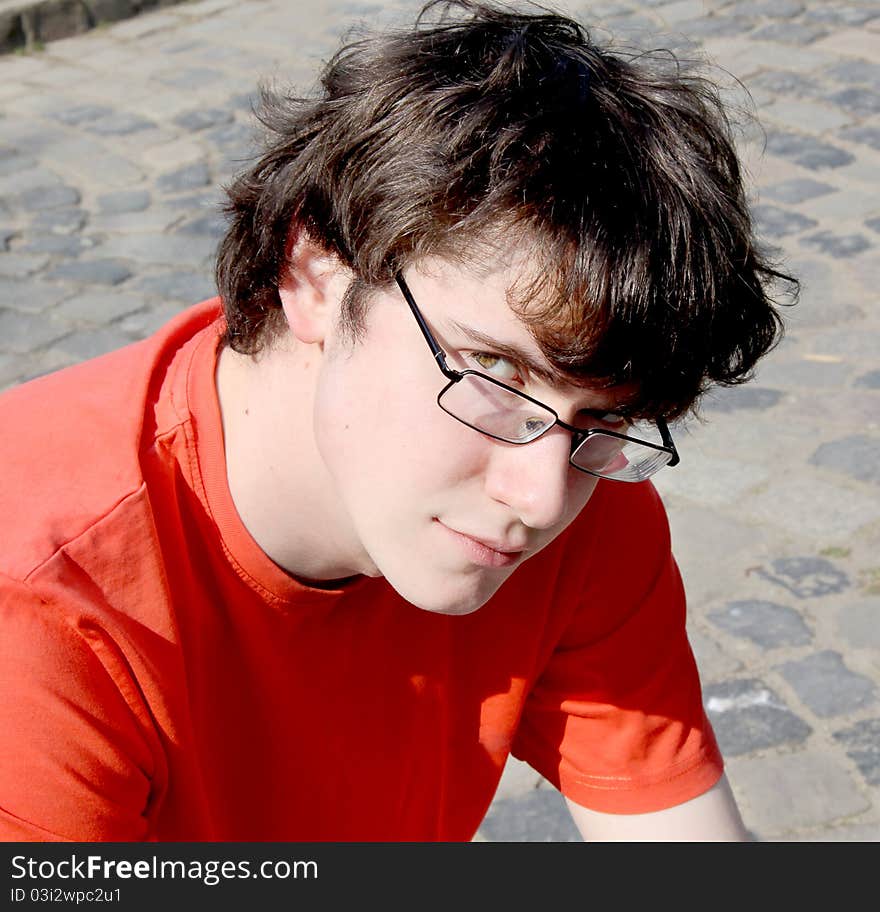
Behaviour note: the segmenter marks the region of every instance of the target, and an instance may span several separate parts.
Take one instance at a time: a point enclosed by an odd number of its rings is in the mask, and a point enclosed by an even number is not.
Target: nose
[[[494,446],[486,471],[485,486],[488,496],[512,509],[524,525],[536,529],[547,529],[557,524],[564,517],[568,504],[571,473],[577,472],[569,464],[571,437],[564,429],[557,427],[528,445],[498,443]]]

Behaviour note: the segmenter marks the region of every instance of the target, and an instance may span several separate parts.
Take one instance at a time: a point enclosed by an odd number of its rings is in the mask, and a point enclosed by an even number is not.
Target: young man
[[[217,257],[220,300],[193,307],[145,342],[12,390],[1,399],[2,466],[0,833],[11,840],[469,840],[486,813],[509,753],[527,761],[561,790],[585,839],[740,839],[744,832],[702,704],[699,681],[685,632],[685,602],[661,502],[647,478],[678,460],[667,422],[689,410],[709,384],[741,382],[778,336],[779,320],[766,289],[777,274],[756,250],[734,151],[711,87],[642,58],[629,60],[598,48],[575,22],[549,13],[524,14],[462,1],[427,11],[414,28],[351,44],[328,63],[317,98],[267,100],[268,149],[230,190],[230,228]]]

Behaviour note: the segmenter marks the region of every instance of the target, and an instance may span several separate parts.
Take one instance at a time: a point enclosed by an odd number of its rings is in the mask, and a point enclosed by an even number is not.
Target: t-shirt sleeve
[[[148,829],[146,816],[155,756],[138,715],[136,692],[124,693],[112,653],[112,645],[102,633],[38,597],[28,586],[0,576],[0,757],[0,841],[131,841],[143,839]]]
[[[704,709],[698,673],[686,633],[686,605],[682,580],[672,554],[668,524],[660,497],[648,482],[630,486],[617,484],[588,519],[594,525],[578,571],[571,569],[558,597],[570,600],[575,608],[527,700],[512,753],[530,764],[572,801],[597,811],[613,813],[643,813],[671,807],[705,792],[719,779],[724,765]]]

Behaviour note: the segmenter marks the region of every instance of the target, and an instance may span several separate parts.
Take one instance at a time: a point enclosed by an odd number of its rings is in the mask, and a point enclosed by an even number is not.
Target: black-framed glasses
[[[627,434],[601,427],[577,428],[560,420],[554,409],[492,377],[472,369],[458,371],[448,366],[445,353],[430,330],[402,274],[397,272],[395,279],[412,312],[441,372],[450,381],[437,395],[437,403],[442,410],[463,424],[493,439],[519,445],[531,443],[558,425],[572,434],[569,462],[577,469],[597,477],[620,481],[637,482],[647,479],[663,467],[678,465],[679,457],[665,420],[629,422]]]

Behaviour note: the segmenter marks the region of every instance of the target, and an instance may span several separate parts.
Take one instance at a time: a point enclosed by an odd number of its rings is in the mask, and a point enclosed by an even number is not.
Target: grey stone
[[[197,162],[183,167],[159,177],[156,182],[157,188],[164,193],[177,193],[205,186],[211,182],[211,176],[207,164],[203,162]]]
[[[134,339],[143,339],[162,328],[166,323],[180,313],[182,305],[166,302],[157,306],[147,307],[124,317],[119,324],[120,329]],[[195,299],[185,302],[189,304],[195,303]]]
[[[774,94],[789,94],[797,96],[805,96],[818,94],[819,85],[813,80],[797,72],[786,70],[772,70],[764,70],[748,80],[749,87],[756,89],[761,89]]]
[[[862,116],[868,116],[880,113],[880,93],[864,87],[850,87],[830,95],[829,99],[850,113]]]
[[[94,260],[86,260],[64,264],[54,267],[46,276],[49,280],[68,281],[85,284],[112,285],[117,285],[132,275],[132,271],[126,263],[112,259],[98,259]]]
[[[77,294],[59,304],[56,308],[55,313],[66,320],[100,324],[114,321],[137,311],[146,306],[143,296],[115,290],[94,289]]]
[[[852,163],[855,159],[853,155],[828,143],[823,142],[812,137],[784,131],[774,131],[768,133],[766,146],[768,153],[779,156],[812,170],[818,170],[824,168],[836,168]]]
[[[62,208],[53,210],[45,210],[36,213],[31,222],[31,228],[36,232],[48,231],[59,234],[68,234],[73,233],[81,229],[87,220],[87,213],[81,208]]]
[[[150,204],[150,193],[146,190],[120,190],[98,196],[98,203],[102,213],[114,214],[144,211]]]
[[[880,127],[869,125],[864,125],[860,126],[848,127],[840,131],[840,136],[847,140],[869,146],[874,149],[880,151]]]
[[[741,35],[751,30],[757,22],[744,16],[734,15],[727,16],[717,15],[691,19],[677,24],[676,29],[689,36],[704,38],[715,38]]]
[[[113,113],[113,109],[102,105],[90,104],[81,104],[53,111],[53,116],[58,120],[70,126],[74,126],[90,122],[109,115]]]
[[[23,278],[39,271],[49,262],[49,255],[41,254],[6,252],[0,256],[0,276],[11,278]]]
[[[880,15],[880,9],[875,5],[856,6],[849,3],[843,6],[813,6],[805,12],[803,18],[807,21],[812,21],[832,26],[860,26]]]
[[[851,584],[847,575],[828,560],[820,557],[789,557],[773,560],[770,572],[762,566],[753,571],[759,576],[786,589],[800,599],[819,597],[841,592]]]
[[[872,246],[870,241],[863,235],[859,233],[847,235],[837,235],[830,231],[823,231],[801,238],[800,242],[804,245],[813,247],[835,258],[844,258],[856,255],[863,252]]]
[[[17,202],[20,207],[27,210],[38,210],[55,209],[67,206],[77,205],[80,200],[80,194],[76,188],[61,184],[33,188],[23,192],[17,197]]]
[[[723,754],[732,757],[779,745],[802,743],[812,731],[810,726],[791,711],[779,696],[758,679],[741,679],[722,682],[704,687],[704,703]]]
[[[28,313],[37,313],[58,304],[70,292],[55,285],[32,280],[28,281],[0,278],[0,306]]]
[[[797,15],[803,11],[805,5],[797,0],[743,0],[733,5],[737,12],[747,15],[778,19],[787,19]]]
[[[44,316],[5,309],[0,309],[0,350],[20,354],[26,354],[55,342],[69,332],[68,328]]]
[[[189,130],[198,131],[228,123],[233,120],[234,115],[230,110],[219,108],[203,108],[183,113],[174,118],[173,122],[177,125]]]
[[[853,435],[823,444],[808,458],[810,464],[827,468],[843,473],[858,480],[880,484],[880,440],[863,435]]]
[[[864,224],[872,230],[880,233],[880,218],[872,218],[866,220]]]
[[[744,386],[724,387],[716,388],[707,393],[703,400],[703,404],[707,411],[726,413],[744,409],[749,410],[765,410],[774,406],[782,399],[783,393],[778,390],[749,385]]]
[[[36,159],[18,154],[17,150],[13,150],[12,154],[0,157],[0,177],[33,168],[37,165]]]
[[[749,37],[754,39],[801,45],[808,44],[828,34],[827,29],[818,24],[790,22],[772,23],[752,33]]]
[[[165,298],[192,304],[204,300],[217,294],[213,280],[206,275],[201,273],[178,271],[170,271],[155,275],[143,277],[135,282],[135,289],[157,297]]]
[[[520,797],[501,799],[493,803],[480,828],[480,832],[487,841],[520,842],[542,841],[551,842],[582,842],[581,837],[569,813],[564,799],[554,788],[533,789]]]
[[[874,786],[880,785],[880,718],[863,720],[848,728],[834,733],[834,738],[844,746],[847,754],[853,761],[868,784]]]
[[[787,606],[768,601],[756,600],[730,602],[722,608],[710,612],[708,616],[716,625],[735,636],[746,638],[764,649],[777,648],[783,646],[800,646],[809,644],[812,639],[811,631],[798,612]]]
[[[854,382],[854,386],[872,389],[880,389],[880,369],[870,371],[856,378]]]
[[[206,236],[216,240],[222,238],[228,228],[228,222],[225,216],[219,213],[208,213],[199,216],[177,227],[177,233]]]
[[[4,251],[9,249],[9,241],[18,233],[13,229],[0,228],[0,251]]]
[[[94,247],[96,243],[93,239],[76,235],[47,234],[45,235],[34,235],[20,246],[18,250],[24,253],[48,253],[52,255],[75,257],[84,250]]]
[[[819,717],[830,717],[845,714],[872,705],[876,698],[876,687],[870,679],[847,668],[840,654],[832,650],[826,650],[801,659],[784,663],[775,667],[795,690],[802,701]]]
[[[762,194],[784,203],[795,204],[836,191],[835,187],[826,183],[806,178],[794,178],[762,188]]]
[[[753,214],[759,234],[769,235],[773,237],[782,237],[801,232],[818,224],[816,220],[798,213],[788,211],[775,206],[761,204],[753,207]]]
[[[132,232],[127,234],[121,234],[106,240],[102,247],[102,251],[106,256],[134,260],[147,264],[161,264],[175,266],[200,266],[208,263],[215,251],[216,243],[211,237],[196,234],[184,235],[175,235],[140,232]]]
[[[191,67],[182,70],[178,68],[156,77],[159,82],[172,87],[189,90],[212,85],[222,78],[222,73],[216,70],[204,67]]]
[[[77,360],[84,360],[102,355],[131,343],[133,339],[115,327],[105,327],[89,330],[74,331],[54,345],[60,352]]]
[[[111,136],[120,135],[126,135],[158,127],[156,123],[140,116],[126,112],[117,112],[90,122],[84,127],[90,132],[98,134]]]
[[[880,84],[880,64],[858,59],[847,59],[825,70],[825,75],[829,76],[837,81],[852,84],[862,84],[873,86]]]

